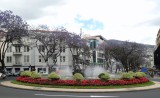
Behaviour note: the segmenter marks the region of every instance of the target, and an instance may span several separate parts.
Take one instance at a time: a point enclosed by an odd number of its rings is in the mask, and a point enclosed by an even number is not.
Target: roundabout
[[[160,79],[155,77],[156,78],[149,78],[152,82],[153,80],[155,84],[151,86],[147,86],[143,88],[142,87],[134,88],[129,88],[124,91],[121,90],[123,89],[118,89],[121,91],[112,91],[112,93],[110,88],[109,90],[111,91],[105,92],[97,92],[99,89],[95,92],[90,93],[89,91],[84,92],[80,92],[62,91],[54,91],[52,90],[48,91],[44,88],[38,87],[32,87],[20,85],[12,84],[11,81],[15,80],[15,77],[9,77],[5,79],[7,80],[0,80],[0,97],[5,98],[29,98],[27,97],[34,98],[69,98],[91,98],[93,97],[98,98],[96,97],[103,98],[110,98],[114,97],[121,98],[150,98],[155,97],[153,98],[158,98],[160,97],[159,93],[160,83]],[[55,89],[57,89],[56,87]],[[113,90],[115,90],[114,88]]]
[[[86,79],[79,73],[74,74],[72,79],[61,79],[57,74],[53,72],[48,75],[47,78],[42,77],[37,73],[33,71],[34,72],[27,71],[23,71],[20,76],[15,79],[17,80],[9,81],[5,81],[1,82],[1,85],[15,88],[24,89],[34,90],[45,91],[64,92],[82,92],[82,93],[86,92],[90,93],[99,92],[114,92],[133,91],[146,90],[160,88],[160,83],[155,81],[153,82],[152,82],[147,78],[146,78],[144,73],[140,72],[135,72],[137,73],[130,72],[121,74],[121,78],[114,79],[110,79],[110,77],[108,74],[104,73],[99,74],[97,79]]]
[[[47,91],[62,92],[74,92],[89,93],[93,93],[98,92],[96,93],[101,92],[123,92],[136,91],[140,91],[147,90],[156,89],[160,88],[160,82],[158,82],[154,81],[155,84],[150,86],[139,87],[131,88],[126,88],[110,89],[77,89],[61,88],[54,88],[38,87],[29,86],[14,84],[10,82],[12,81],[5,81],[1,82],[1,85],[14,88],[23,89],[31,90],[42,91]]]

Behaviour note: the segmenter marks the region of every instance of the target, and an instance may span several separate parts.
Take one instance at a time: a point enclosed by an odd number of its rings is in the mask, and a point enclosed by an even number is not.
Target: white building
[[[104,52],[98,48],[98,45],[103,43],[106,39],[100,35],[96,35],[98,36],[90,36],[84,37],[89,40],[89,44],[91,51],[92,55],[90,59],[90,62],[91,64],[97,66],[95,65],[105,66],[105,64],[106,60],[105,62]]]
[[[5,62],[6,70],[10,72],[15,73],[21,71],[27,70],[31,70],[31,68],[33,68],[38,72],[42,72],[47,74],[48,72],[48,68],[44,60],[40,54],[36,47],[29,48],[31,47],[27,46],[31,41],[30,39],[26,38],[24,38],[23,41],[24,45],[21,45],[21,44],[17,42],[13,42],[12,46],[11,44],[10,44],[5,56]],[[103,51],[102,51],[97,48],[99,46],[97,45],[101,43],[105,40],[102,36],[98,35],[100,36],[93,36],[85,37],[88,41],[89,42],[88,44],[90,47],[92,54],[91,59],[90,57],[89,61],[91,64],[92,65],[100,65],[104,66],[105,62],[104,55]],[[62,68],[63,68],[66,66],[72,67],[72,55],[69,49],[67,48],[63,48],[62,46],[62,52],[58,58],[57,57],[57,62],[56,66],[53,66],[56,68],[58,66]],[[53,65],[53,60],[50,58],[48,61],[49,64],[52,65]]]

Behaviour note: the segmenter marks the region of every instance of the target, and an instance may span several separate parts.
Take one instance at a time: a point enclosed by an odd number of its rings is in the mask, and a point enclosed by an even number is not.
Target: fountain
[[[84,76],[88,79],[97,79],[99,74],[101,73],[105,73],[107,71],[105,69],[99,66],[88,66],[84,71]]]
[[[82,73],[86,79],[98,79],[98,75],[101,73],[108,73],[112,79],[120,78],[120,75],[116,73],[118,72],[116,70],[118,69],[118,71],[120,71],[119,69],[121,65],[119,62],[113,62],[111,66],[112,66],[110,70],[106,70],[102,67],[97,65],[93,66],[91,65],[86,67],[83,71],[81,70]],[[57,74],[63,79],[72,79],[73,73],[73,68],[72,68],[68,66],[60,66],[59,68],[58,66]],[[117,67],[118,65],[118,68]]]
[[[71,79],[72,77],[72,69],[68,66],[61,66],[57,68],[59,69],[55,72],[63,79]]]

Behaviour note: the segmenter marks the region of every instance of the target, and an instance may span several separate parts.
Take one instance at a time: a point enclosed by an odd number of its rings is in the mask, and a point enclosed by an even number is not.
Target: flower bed
[[[74,80],[55,80],[53,81],[48,79],[44,79],[38,78],[40,79],[34,79],[29,77],[25,77],[19,76],[21,77],[16,78],[16,80],[22,82],[27,83],[38,84],[53,85],[58,86],[56,85],[63,86],[104,86],[119,85],[126,85],[135,84],[139,84],[147,82],[149,82],[149,80],[147,78],[143,77],[139,78],[135,78],[127,80],[122,79],[118,80],[114,80],[102,81],[98,79],[88,80],[83,80],[79,82],[78,82]]]

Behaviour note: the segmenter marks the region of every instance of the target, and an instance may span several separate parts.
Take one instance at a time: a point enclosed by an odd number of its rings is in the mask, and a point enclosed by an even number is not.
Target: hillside
[[[106,39],[107,43],[112,44],[122,44],[126,41],[123,41],[111,39],[112,40],[107,40]],[[144,45],[144,47],[152,49],[156,48],[155,47],[155,45],[152,45],[139,43],[138,44]],[[135,42],[131,42],[129,43],[133,43]]]

